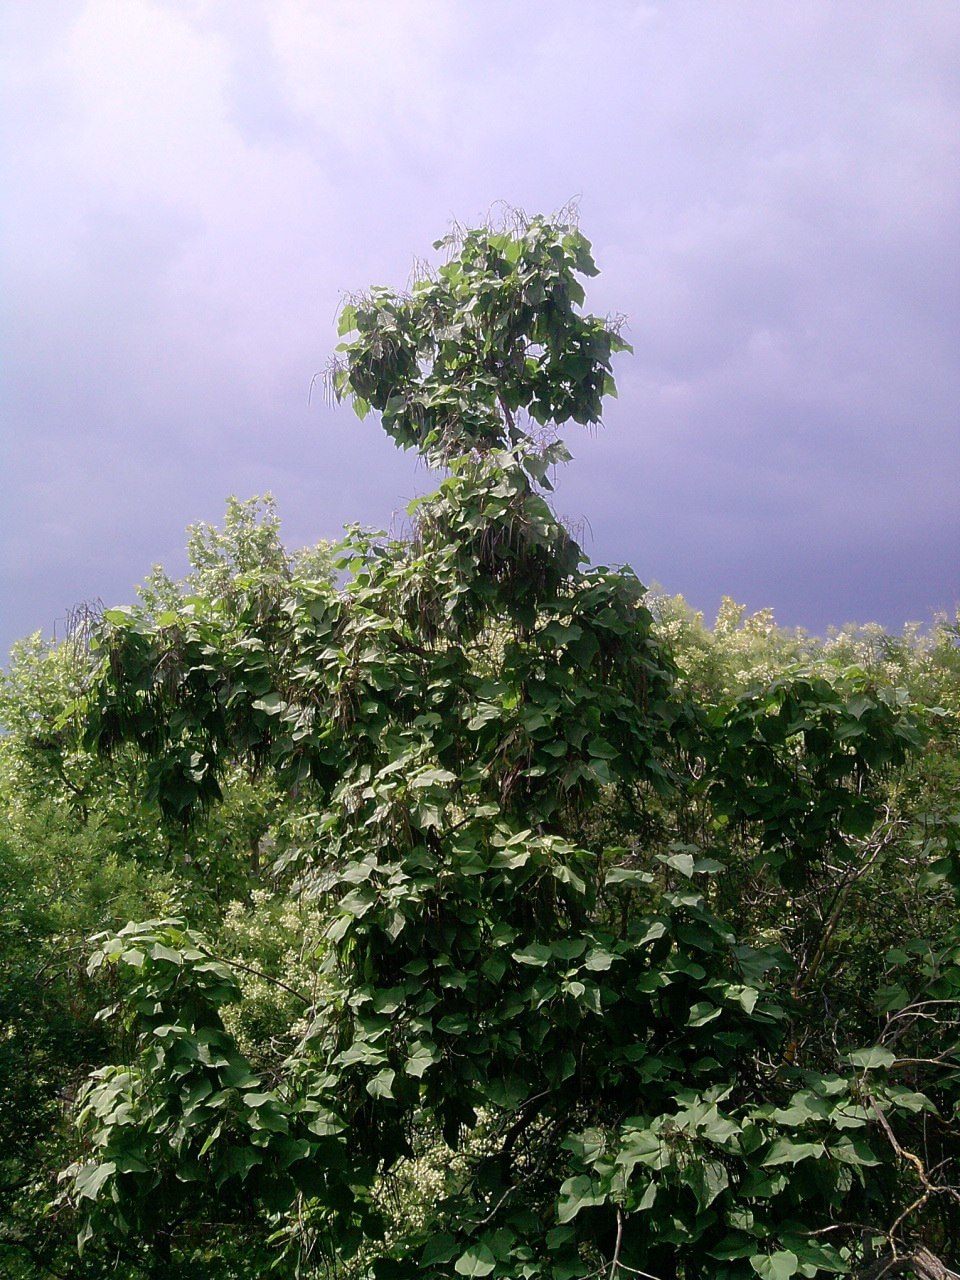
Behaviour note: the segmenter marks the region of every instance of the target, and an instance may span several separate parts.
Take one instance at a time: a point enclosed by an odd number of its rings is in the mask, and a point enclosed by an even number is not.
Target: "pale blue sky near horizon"
[[[801,5],[725,0],[615,0],[589,7],[566,0],[388,0],[33,0],[0,16],[3,117],[0,582],[0,662],[17,636],[58,626],[79,600],[129,601],[154,562],[182,572],[185,525],[221,519],[227,495],[275,494],[290,546],[336,536],[345,522],[396,527],[408,500],[433,482],[377,430],[309,390],[336,343],[335,316],[343,294],[380,282],[400,287],[452,221],[481,221],[497,202],[550,213],[575,196],[602,275],[586,284],[588,309],[626,314],[635,355],[617,357],[618,393],[599,432],[565,431],[575,459],[560,478],[556,508],[584,531],[585,551],[599,563],[626,563],[713,617],[724,594],[814,632],[857,619],[895,628],[960,604],[960,8],[933,0],[807,0]]]

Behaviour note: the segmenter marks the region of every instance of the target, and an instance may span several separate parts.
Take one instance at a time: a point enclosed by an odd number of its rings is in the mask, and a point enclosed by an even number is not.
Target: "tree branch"
[[[311,1006],[313,1002],[307,998],[301,993],[285,983],[260,970],[239,961],[217,956],[200,946],[199,949],[210,959],[229,967],[238,969],[259,977],[265,981],[293,995],[307,1007]]]

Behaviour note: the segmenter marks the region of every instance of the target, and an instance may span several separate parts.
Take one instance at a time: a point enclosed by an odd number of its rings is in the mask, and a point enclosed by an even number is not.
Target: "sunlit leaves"
[[[509,232],[470,231],[450,245],[451,258],[404,297],[380,288],[346,303],[334,393],[380,413],[387,434],[446,471],[435,493],[414,503],[407,540],[351,528],[336,554],[343,584],[290,575],[267,591],[254,578],[226,605],[216,595],[154,616],[114,613],[101,634],[106,663],[89,719],[89,740],[107,750],[132,742],[147,760],[147,790],[169,817],[187,824],[213,803],[230,766],[270,772],[301,809],[297,887],[314,901],[322,925],[310,945],[322,983],[294,1048],[267,1073],[243,1056],[220,1017],[237,984],[205,942],[175,921],[156,921],[101,940],[94,967],[119,975],[121,1016],[135,1047],[130,1070],[104,1072],[89,1083],[81,1122],[112,1168],[96,1183],[95,1204],[148,1220],[157,1168],[175,1185],[211,1187],[286,1217],[291,1240],[304,1210],[333,1253],[370,1248],[373,1276],[596,1276],[616,1267],[656,1275],[664,1258],[677,1274],[777,1280],[834,1266],[840,1253],[806,1240],[825,1223],[876,1221],[913,1191],[898,1148],[877,1138],[916,1114],[945,1115],[934,1100],[897,1082],[897,1035],[876,1018],[904,1012],[916,994],[949,1001],[956,955],[943,940],[872,963],[871,989],[848,1028],[833,1014],[825,972],[858,923],[842,916],[847,897],[884,850],[880,783],[920,741],[906,701],[862,677],[792,672],[747,692],[698,706],[682,694],[638,581],[628,570],[592,569],[546,500],[552,468],[568,455],[529,424],[597,421],[618,335],[579,309],[591,251],[578,230],[537,218]],[[410,1215],[383,1207],[423,1160],[443,1174]],[[956,846],[937,826],[948,884]]]
[[[432,462],[447,462],[472,450],[517,445],[527,437],[516,416],[523,410],[534,422],[599,422],[602,397],[614,391],[610,362],[613,353],[627,346],[604,321],[578,312],[585,295],[576,276],[597,274],[588,243],[576,227],[537,217],[516,232],[467,231],[461,239],[437,243],[452,250],[448,263],[418,281],[411,295],[403,297],[381,288],[349,301],[340,314],[339,335],[357,335],[341,345],[344,363],[332,376],[335,396],[350,396],[362,417],[368,404],[381,412],[383,427],[403,448],[416,447]],[[543,481],[544,471],[531,461],[529,474]]]

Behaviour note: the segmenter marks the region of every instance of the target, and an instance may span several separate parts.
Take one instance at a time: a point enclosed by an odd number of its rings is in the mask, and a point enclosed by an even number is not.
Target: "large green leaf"
[[[800,1264],[796,1254],[789,1250],[781,1250],[768,1255],[758,1255],[750,1258],[750,1264],[754,1271],[764,1280],[787,1280],[799,1270]]]
[[[496,1262],[493,1252],[483,1242],[470,1245],[460,1256],[455,1263],[455,1269],[458,1274],[469,1277],[476,1277],[489,1275],[494,1269]]]

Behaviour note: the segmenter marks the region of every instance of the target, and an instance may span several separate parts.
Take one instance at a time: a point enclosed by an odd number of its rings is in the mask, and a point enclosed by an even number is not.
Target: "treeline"
[[[271,501],[231,502],[223,529],[195,526],[183,583],[155,570],[134,605],[91,619],[59,645],[34,638],[16,647],[0,684],[0,1006],[0,1265],[13,1277],[461,1276],[715,1280],[827,1275],[944,1277],[960,1243],[960,656],[958,618],[893,636],[869,626],[814,639],[726,601],[711,628],[679,598],[644,590],[628,570],[590,567],[548,504],[551,470],[568,457],[549,424],[597,421],[620,336],[581,310],[581,276],[596,272],[579,230],[537,218],[500,232],[468,232],[407,297],[378,289],[346,306],[332,387],[444,475],[436,492],[416,505],[405,540],[350,529],[343,543],[288,556]]]

